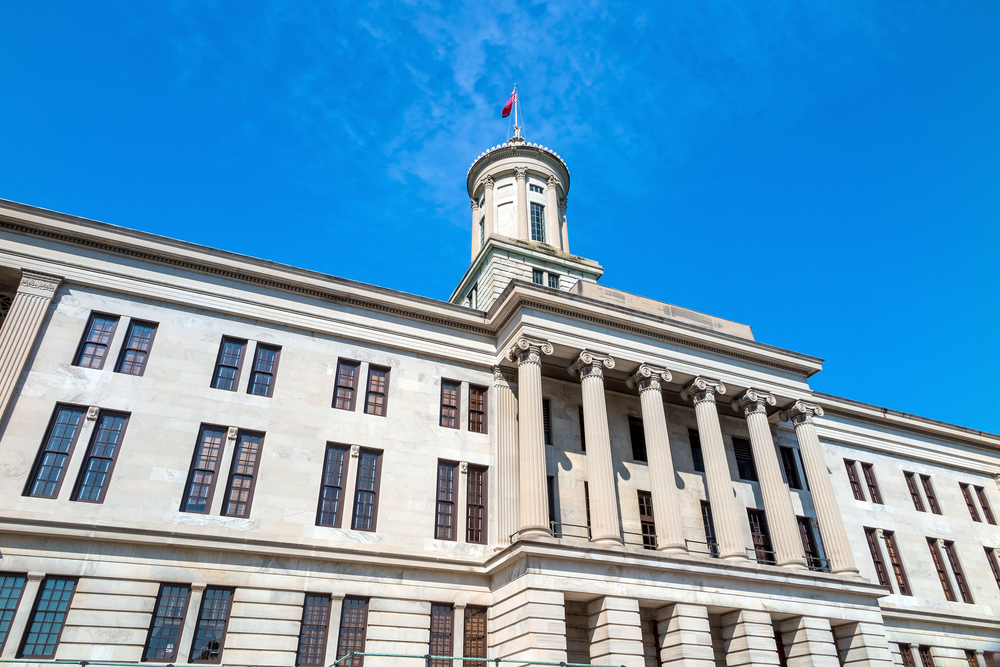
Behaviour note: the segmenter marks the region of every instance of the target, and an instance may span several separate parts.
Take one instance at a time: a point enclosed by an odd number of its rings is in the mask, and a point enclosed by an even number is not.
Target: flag
[[[517,101],[516,88],[510,98],[503,108],[502,113],[502,118],[507,118],[510,114],[513,106]]]

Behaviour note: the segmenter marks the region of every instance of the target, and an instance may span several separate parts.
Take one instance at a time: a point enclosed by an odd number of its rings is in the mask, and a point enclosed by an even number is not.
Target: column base
[[[685,544],[667,544],[656,548],[658,549],[656,550],[667,555],[688,555],[688,550]]]
[[[849,578],[859,580],[864,578],[860,574],[858,569],[854,568],[842,568],[840,569],[832,570],[832,573],[836,575],[845,576]]]
[[[620,537],[614,536],[603,536],[601,537],[591,538],[590,543],[601,548],[620,549],[624,549],[624,542]]]
[[[750,560],[749,556],[745,553],[739,552],[733,552],[735,553],[721,554],[719,559],[728,561],[749,562]]]
[[[783,562],[779,562],[777,565],[780,567],[784,567],[790,569],[800,571],[808,571],[809,569],[807,565],[804,561],[795,559]]]
[[[546,539],[551,540],[553,539],[551,530],[545,527],[537,526],[530,526],[519,529],[516,535],[516,540],[533,540]]]

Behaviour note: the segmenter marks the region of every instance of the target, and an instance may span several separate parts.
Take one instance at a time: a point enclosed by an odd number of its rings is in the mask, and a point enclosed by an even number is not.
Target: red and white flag
[[[507,118],[510,114],[514,104],[517,102],[516,87],[510,98],[507,102],[503,108],[502,113],[502,118]]]

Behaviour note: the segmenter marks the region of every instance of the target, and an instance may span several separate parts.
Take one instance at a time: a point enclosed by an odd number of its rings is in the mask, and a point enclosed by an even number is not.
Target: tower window
[[[481,217],[479,224],[479,245],[481,249],[484,244],[485,240],[485,219]]]
[[[529,189],[531,192],[542,193],[544,192],[543,188],[540,186],[532,184],[529,184]]]
[[[548,275],[548,287],[558,289],[560,286],[560,277],[558,274],[550,273]]]
[[[533,283],[541,285],[545,284],[544,283],[544,271],[537,269],[532,269],[532,277]]]
[[[530,216],[531,240],[545,243],[544,214],[544,206],[536,203],[530,203]]]

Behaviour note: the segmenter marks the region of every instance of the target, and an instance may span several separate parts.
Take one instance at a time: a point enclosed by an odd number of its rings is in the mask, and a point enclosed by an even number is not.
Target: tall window
[[[846,470],[853,494],[856,500],[862,501],[866,500],[861,486],[859,480],[855,462],[850,460],[845,459],[844,461]]]
[[[987,498],[984,487],[976,486],[974,488],[987,522],[992,525],[996,525],[996,521],[990,505]]]
[[[547,475],[547,496],[548,512],[550,527],[555,532],[561,532],[561,526],[558,526],[558,517],[556,511],[556,498],[555,477],[551,475]]]
[[[317,525],[324,525],[340,528],[342,519],[342,501],[344,481],[345,464],[348,448],[328,443],[325,456],[323,480],[321,487],[317,520]]]
[[[742,438],[733,437],[732,439],[739,477],[744,480],[753,481],[758,481],[757,473],[753,456],[751,444],[749,440]]]
[[[932,656],[930,646],[920,645],[918,651],[921,659],[922,667],[936,667]]]
[[[908,490],[916,510],[922,512],[926,512],[917,487],[915,476],[912,472],[904,472],[904,475]]]
[[[928,545],[931,556],[945,596],[948,601],[955,601],[956,599],[946,570],[944,566],[938,545],[938,540],[931,538],[927,538]]]
[[[181,511],[197,513],[210,513],[212,499],[227,432],[226,428],[207,426],[202,426],[193,457]]]
[[[532,281],[534,284],[543,285],[544,283],[544,271],[537,269],[532,269]]]
[[[776,564],[775,555],[773,549],[765,515],[763,511],[752,509],[747,509],[748,517],[755,553],[757,563]]]
[[[985,553],[998,587],[1000,587],[1000,558],[998,558],[997,550],[990,547],[984,547]]]
[[[371,415],[382,416],[386,416],[389,372],[388,368],[369,366],[368,386],[366,397],[365,412]]]
[[[456,467],[455,463],[444,461],[438,461],[435,538],[445,540],[456,540],[455,528],[455,495],[454,480]]]
[[[0,575],[0,651],[2,651],[8,636],[9,629],[12,622],[26,582],[26,577],[22,575],[5,575]]]
[[[74,448],[79,432],[80,422],[86,412],[86,408],[75,406],[57,405],[45,436],[30,480],[24,495],[40,497],[55,498],[61,486],[68,460]]]
[[[469,386],[469,413],[468,418],[469,422],[468,427],[470,432],[479,433],[487,433],[486,400],[488,389],[484,387]]]
[[[941,515],[940,507],[935,494],[930,476],[924,475],[920,475],[921,483],[929,505],[932,512],[935,514]]]
[[[893,531],[883,531],[882,535],[891,566],[897,583],[900,594],[907,596],[912,595],[901,559],[898,550]]]
[[[581,404],[578,408],[578,418],[579,422],[580,436],[581,452],[586,453],[586,439],[585,435],[584,418],[583,407]]]
[[[488,541],[487,524],[487,468],[469,465],[467,476],[467,519],[466,526],[467,530],[466,541],[470,543],[484,544]]]
[[[872,464],[868,463],[862,463],[861,466],[871,501],[877,504],[883,504],[879,489],[876,480]]]
[[[974,602],[971,592],[964,575],[964,571],[961,566],[955,546],[954,541],[946,541],[944,544],[944,549],[952,569],[960,595],[965,603],[973,604]]]
[[[530,210],[531,240],[541,242],[546,242],[545,233],[544,206],[536,203],[530,203]]]
[[[225,588],[209,587],[204,591],[193,643],[190,659],[191,663],[217,663],[221,662],[232,599],[233,589]]]
[[[99,370],[103,368],[106,360],[109,346],[119,319],[117,316],[94,313],[90,316],[86,330],[79,346],[74,365]]]
[[[338,661],[351,653],[364,652],[365,648],[368,604],[368,599],[346,597],[343,602],[337,654]],[[337,664],[347,667],[362,667],[364,656],[354,656]]]
[[[657,548],[655,524],[653,512],[651,493],[646,491],[638,491],[638,497],[639,513],[643,545],[645,549],[655,550]]]
[[[22,644],[18,658],[53,658],[57,647],[77,582],[76,578],[54,577],[47,577],[42,584]]]
[[[550,272],[547,278],[549,288],[559,289],[560,285],[560,276],[556,273]]]
[[[875,528],[865,528],[866,538],[880,585],[891,590],[891,585],[889,580],[887,571],[877,539],[877,533]]]
[[[340,360],[337,367],[336,386],[334,396],[334,408],[353,411],[355,407],[355,401],[359,378],[359,372],[360,364],[356,362]]]
[[[453,607],[449,605],[432,604],[431,609],[429,654],[433,656],[453,656]],[[433,667],[451,667],[452,660],[442,659],[432,659],[429,664]]]
[[[630,439],[632,452],[633,461],[640,462],[648,462],[644,428],[642,418],[628,417]]]
[[[280,356],[280,347],[258,344],[254,356],[253,366],[248,389],[249,394],[268,397],[273,396],[274,380]]]
[[[190,593],[190,587],[185,585],[175,585],[163,584],[160,588],[143,656],[143,661],[175,662],[178,654],[177,645],[183,625]]]
[[[585,512],[586,525],[588,530],[588,538],[590,534],[591,522],[590,502],[589,495],[589,487],[588,482],[584,482],[584,490]]]
[[[101,411],[97,419],[97,426],[93,433],[87,456],[82,466],[73,500],[102,503],[121,447],[121,442],[128,419],[128,414],[105,412]]]
[[[968,650],[968,648],[965,652],[967,661],[969,667],[979,667],[979,664],[977,652],[974,650]]]
[[[233,457],[225,504],[222,514],[224,516],[248,518],[250,513],[257,475],[262,446],[263,435],[259,433],[253,433],[240,431],[238,435],[238,441]]]
[[[689,441],[691,450],[693,465],[695,471],[704,473],[705,471],[702,449],[700,440],[700,436],[697,430],[693,429],[688,429]]]
[[[467,607],[465,611],[464,632],[464,649],[463,656],[467,658],[483,658],[484,662],[475,662],[465,661],[466,667],[486,667],[486,609],[478,607]]]
[[[443,380],[441,386],[440,425],[449,428],[459,428],[460,383],[451,381]]]
[[[789,447],[780,446],[779,450],[786,481],[791,489],[802,489],[801,480],[798,471],[794,450]]]
[[[807,564],[810,570],[819,571],[829,571],[829,567],[820,555],[816,538],[816,531],[811,518],[798,516],[796,517],[803,549]]]
[[[485,239],[485,219],[481,217],[479,224],[479,246],[481,249],[484,245]]]
[[[328,631],[330,604],[330,597],[326,595],[320,595],[306,594],[303,609],[296,663],[297,666],[321,666],[325,664],[325,656]]]
[[[375,532],[376,527],[381,461],[381,451],[362,449],[359,454],[354,512],[352,524],[352,529]]]
[[[899,643],[898,646],[904,667],[916,667],[913,659],[911,646],[908,644]]]
[[[228,338],[223,338],[217,360],[215,371],[213,378],[212,387],[229,391],[235,391],[238,385],[240,370],[242,366],[243,353],[247,344],[245,340],[240,340]]]
[[[718,545],[714,528],[714,522],[712,516],[710,504],[701,500],[701,510],[704,530],[706,538],[706,543],[709,555],[715,558],[719,557]]]
[[[543,412],[543,436],[545,445],[553,445],[552,436],[550,410],[550,400],[543,398],[542,404]]]
[[[971,517],[974,522],[982,522],[972,494],[971,488],[968,484],[960,483],[959,485]]]
[[[121,351],[116,371],[120,373],[139,376],[143,375],[157,327],[155,323],[132,320],[129,325],[124,344]]]

